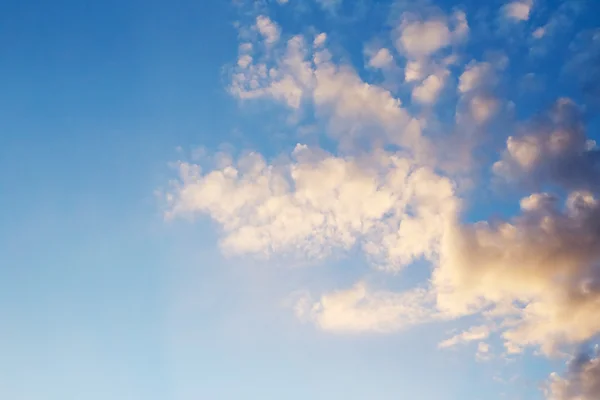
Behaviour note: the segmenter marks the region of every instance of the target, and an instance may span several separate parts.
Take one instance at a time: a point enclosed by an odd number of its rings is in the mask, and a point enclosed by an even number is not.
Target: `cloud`
[[[593,357],[586,354],[579,354],[569,363],[567,375],[564,379],[557,374],[552,374],[547,389],[547,400],[594,400],[600,398],[600,358],[598,352]]]
[[[472,327],[468,330],[454,336],[440,343],[439,343],[438,347],[442,348],[446,348],[453,347],[459,344],[466,343],[474,341],[480,341],[489,337],[491,331],[490,326],[484,325]],[[484,345],[479,347],[485,347]]]
[[[497,113],[500,107],[500,101],[494,94],[494,90],[499,81],[497,74],[497,68],[489,62],[479,62],[473,61],[467,65],[459,78],[458,91],[461,95],[460,99],[464,107],[464,113],[458,116],[463,118],[467,117],[468,124],[482,125],[489,120]],[[502,62],[499,67],[503,67]]]
[[[453,188],[449,182],[426,168],[416,166],[409,160],[384,152],[360,159],[336,157],[298,145],[292,156],[295,161],[284,165],[268,165],[260,155],[253,154],[203,174],[199,165],[179,163],[179,177],[168,197],[171,216],[206,214],[221,225],[224,235],[221,245],[224,251],[234,254],[255,254],[268,257],[274,254],[288,253],[313,259],[320,259],[329,255],[335,249],[347,250],[358,244],[373,262],[388,268],[399,268],[419,257],[432,257],[443,233],[444,219],[453,212]]]
[[[366,136],[372,141],[377,138],[384,142],[399,145],[416,154],[426,152],[429,143],[422,138],[419,122],[404,109],[399,99],[393,96],[390,91],[377,85],[365,83],[355,70],[347,65],[333,63],[331,54],[323,45],[326,36],[318,36],[316,49],[309,49],[303,36],[297,35],[288,40],[285,46],[285,51],[277,53],[273,48],[265,57],[249,59],[244,49],[238,63],[238,67],[233,74],[229,92],[243,100],[262,98],[268,98],[283,103],[291,109],[299,110],[303,103],[312,103],[318,117],[327,122],[329,128],[327,132],[348,147],[353,146]]]
[[[397,293],[385,291],[372,291],[362,282],[349,289],[330,293],[323,296],[316,302],[301,300],[300,305],[307,308],[297,308],[300,317],[311,321],[323,330],[342,333],[360,333],[364,332],[385,333],[395,332],[417,324],[434,321],[439,318],[426,305],[432,303],[433,297],[425,289],[416,289],[403,293]]]
[[[487,62],[473,62],[468,65],[460,76],[458,90],[462,93],[468,93],[482,87],[489,87],[495,85],[497,80],[494,73],[492,65]]]
[[[424,74],[423,72],[424,66],[421,62],[417,61],[407,61],[405,68],[405,81],[408,82],[418,81],[422,79]]]
[[[390,66],[393,62],[393,57],[388,49],[384,48],[381,48],[371,56],[369,60],[368,65],[374,68],[384,68]]]
[[[367,285],[363,280],[347,289],[321,292],[314,297],[305,293],[293,302],[295,315],[323,330],[337,333],[396,332],[416,324],[467,317],[482,317],[485,321],[438,344],[443,348],[474,342],[479,361],[492,358],[487,340],[492,333],[503,340],[506,353],[517,353],[532,347],[550,356],[600,335],[600,151],[586,133],[583,109],[570,99],[558,99],[549,111],[517,123],[517,129],[509,132],[506,124],[492,124],[495,116],[520,104],[498,96],[518,66],[502,54],[494,60],[490,53],[465,64],[460,44],[470,35],[466,16],[462,11],[447,15],[435,7],[424,7],[422,11],[403,11],[390,38],[398,53],[393,56],[389,46],[365,49],[366,66],[383,71],[355,70],[344,53],[336,52],[336,35],[288,35],[268,17],[259,16],[240,46],[237,62],[232,66],[230,92],[239,100],[262,99],[284,106],[286,111],[328,136],[327,152],[317,146],[297,145],[293,151],[265,156],[253,152],[240,157],[227,156],[213,164],[178,162],[178,175],[166,195],[169,217],[210,218],[219,229],[221,250],[227,255],[248,255],[263,258],[291,257],[315,263],[356,250],[378,271],[397,273],[418,259],[428,262],[431,274],[426,281],[399,293]],[[463,188],[455,170],[447,167],[441,155],[452,152],[469,177],[491,168],[470,162],[476,145],[492,130],[505,146],[491,169],[495,178],[528,192],[514,202],[521,209],[511,217],[475,221],[467,206],[489,195],[487,186],[471,193]],[[553,399],[586,399],[590,396],[587,371],[595,372],[597,356],[581,363],[564,377],[554,376],[550,386]],[[570,47],[581,70],[591,71],[595,55],[586,47],[597,37],[590,31]],[[509,20],[529,20],[533,2],[518,1],[501,8]],[[541,43],[557,32],[549,22],[531,33]],[[367,81],[369,76],[389,78],[395,71],[396,88]],[[400,99],[409,94],[413,103],[406,107]],[[300,132],[306,126],[291,126]]]
[[[431,20],[427,21],[407,21],[402,24],[400,28],[401,33],[397,41],[396,45],[398,49],[404,51],[409,57],[417,58],[430,55],[439,50],[449,45],[451,40],[451,33],[445,22],[440,20]]]
[[[441,50],[453,44],[461,42],[467,38],[469,31],[469,27],[465,13],[461,11],[457,11],[449,18],[441,13],[441,11],[436,11],[435,15],[428,18],[423,18],[414,13],[408,12],[403,13],[402,17],[396,32],[395,44],[398,51],[404,54],[410,59],[421,59],[429,57]]]
[[[315,38],[313,42],[314,47],[320,47],[324,45],[327,39],[327,37],[326,33],[319,33]]]
[[[568,99],[559,99],[554,105],[550,111],[522,127],[519,135],[509,137],[506,144],[506,149],[501,160],[494,164],[493,169],[496,174],[509,180],[518,181],[531,185],[536,185],[543,182],[548,182],[560,185],[567,189],[574,190],[586,190],[597,191],[600,187],[600,153],[586,135],[581,112],[575,103]]]
[[[438,73],[430,75],[419,85],[414,88],[412,92],[412,97],[413,101],[422,104],[432,104],[436,102],[440,93],[443,88],[446,78],[449,74],[449,72],[445,70]]]
[[[282,102],[292,109],[300,108],[302,100],[310,95],[314,82],[314,71],[308,58],[309,54],[304,38],[300,36],[295,36],[288,40],[282,57],[269,65],[267,60],[254,58],[247,54],[249,50],[246,48],[240,49],[240,55],[238,59],[238,67],[233,74],[231,84],[229,89],[232,94],[241,99],[271,98]]]
[[[533,3],[532,1],[513,1],[503,6],[502,11],[504,16],[508,19],[515,21],[526,21],[529,19],[531,10]]]
[[[264,39],[267,44],[273,44],[279,40],[280,34],[280,30],[279,26],[272,21],[268,16],[261,15],[256,18],[256,27]]]
[[[433,281],[438,293],[438,308],[456,316],[469,315],[500,306],[493,314],[507,322],[503,335],[508,349],[513,352],[527,346],[538,345],[546,353],[551,354],[562,344],[573,344],[589,339],[600,332],[600,276],[598,268],[600,257],[600,202],[588,192],[573,192],[566,201],[564,208],[560,208],[554,197],[547,194],[534,194],[521,201],[522,214],[509,222],[500,222],[494,225],[485,222],[459,226],[452,232],[444,236],[439,266],[434,272]],[[503,307],[507,304],[519,305],[516,307]]]

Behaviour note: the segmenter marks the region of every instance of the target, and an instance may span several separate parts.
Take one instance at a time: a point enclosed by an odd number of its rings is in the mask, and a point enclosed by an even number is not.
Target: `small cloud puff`
[[[526,21],[529,19],[531,10],[534,3],[530,0],[529,1],[525,0],[526,1],[520,0],[522,1],[514,1],[503,6],[502,10],[503,14],[507,19],[515,21]]]

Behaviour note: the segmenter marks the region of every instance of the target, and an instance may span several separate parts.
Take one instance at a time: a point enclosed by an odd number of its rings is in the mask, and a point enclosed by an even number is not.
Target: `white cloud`
[[[252,62],[252,56],[251,56],[247,54],[242,54],[238,59],[238,66],[240,66],[242,68],[247,68]]]
[[[238,65],[241,69],[236,71],[233,75],[230,90],[234,95],[242,99],[248,99],[269,97],[283,102],[291,108],[296,109],[300,107],[303,98],[310,95],[314,81],[314,72],[311,64],[307,59],[309,54],[304,39],[298,35],[290,39],[286,45],[286,50],[282,57],[272,66],[268,66],[265,62],[255,59],[244,53],[239,57]]]
[[[399,50],[404,52],[410,57],[417,58],[430,55],[443,48],[449,45],[451,41],[451,33],[445,21],[441,20],[436,20],[420,21],[404,21],[400,27],[400,35],[397,41],[396,45]]]
[[[443,15],[439,9],[436,14],[424,19],[419,17],[414,13],[403,13],[400,23],[396,31],[396,35],[395,44],[398,51],[405,54],[409,58],[415,60],[427,58],[439,51],[451,45],[463,42],[469,36],[469,27],[466,15],[463,11],[456,11],[450,17]]]
[[[439,346],[441,348],[446,348],[453,347],[459,344],[468,343],[474,341],[480,341],[489,337],[491,331],[490,326],[484,325],[472,327],[468,330],[454,336],[440,343]]]
[[[422,62],[416,61],[407,61],[405,68],[405,82],[411,82],[423,79],[424,71],[423,73],[424,66]]]
[[[532,6],[532,1],[513,1],[503,6],[502,11],[505,17],[512,20],[517,21],[526,21],[529,19]]]
[[[327,37],[326,33],[319,33],[315,38],[313,42],[314,47],[320,47],[324,45],[327,39]]]
[[[436,320],[439,316],[432,314],[431,308],[426,306],[432,303],[433,298],[426,290],[416,289],[403,293],[398,293],[383,291],[372,291],[362,282],[349,289],[330,293],[323,296],[316,302],[309,302],[301,300],[300,307],[309,307],[299,309],[302,316],[306,317],[322,329],[327,331],[345,333],[354,333],[369,332],[386,333],[398,331],[414,325]]]
[[[351,68],[345,65],[338,65],[331,61],[332,55],[319,43],[327,37],[319,35],[316,40],[317,49],[308,49],[302,36],[294,36],[286,43],[286,52],[277,52],[277,57],[261,59],[254,57],[252,64],[245,64],[249,59],[242,52],[242,62],[239,69],[233,74],[230,92],[241,99],[270,98],[282,102],[292,109],[299,109],[304,101],[313,103],[318,117],[328,121],[329,127],[328,133],[347,146],[352,146],[363,137],[368,136],[372,139],[379,137],[386,142],[403,146],[417,155],[427,151],[428,144],[421,136],[419,121],[413,118],[402,106],[400,100],[393,96],[390,91],[374,84],[368,84]]]
[[[494,85],[496,80],[493,71],[493,67],[488,62],[473,62],[468,65],[460,76],[458,90],[462,93],[466,93],[487,85],[487,86]]]
[[[341,158],[322,154],[299,145],[293,155],[295,162],[281,166],[269,165],[259,156],[254,154],[219,169],[202,174],[199,166],[182,162],[179,167],[180,181],[176,182],[169,198],[171,215],[186,215],[207,214],[221,225],[224,233],[221,245],[226,252],[237,254],[251,253],[266,256],[285,253],[316,259],[327,256],[335,249],[348,249],[359,244],[374,262],[390,268],[399,268],[418,257],[433,257],[443,231],[444,220],[454,207],[452,185],[424,168],[414,167],[410,160],[383,153],[363,159]]]
[[[496,98],[487,96],[473,96],[469,101],[469,107],[470,113],[473,119],[478,123],[483,123],[487,121],[494,115],[495,115],[499,108],[499,102]]]
[[[268,16],[261,15],[256,18],[256,27],[264,39],[267,44],[273,44],[279,40],[280,34],[280,29],[278,25],[271,20]]]
[[[400,145],[417,152],[427,146],[422,137],[419,124],[401,105],[400,100],[396,98],[387,90],[375,85],[365,83],[354,70],[346,66],[339,66],[330,61],[329,53],[325,51],[315,55],[315,71],[316,83],[313,94],[313,101],[317,109],[317,114],[329,120],[330,133],[345,143],[354,140],[358,137],[369,136],[371,141],[378,137],[388,143]]]
[[[393,62],[393,57],[388,49],[382,48],[374,53],[369,60],[368,65],[374,68],[384,68],[390,66]]]
[[[412,97],[413,101],[422,104],[432,104],[436,102],[440,93],[444,86],[445,80],[449,73],[445,70],[443,71],[429,76],[419,85],[414,88],[412,92]]]

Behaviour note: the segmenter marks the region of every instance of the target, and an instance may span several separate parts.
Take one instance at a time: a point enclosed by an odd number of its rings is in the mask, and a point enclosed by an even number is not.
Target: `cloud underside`
[[[472,132],[486,133],[487,125],[508,103],[497,94],[504,64],[475,60],[461,66],[461,72],[452,80],[458,48],[470,35],[465,13],[457,12],[447,16],[439,11],[430,16],[401,15],[390,39],[392,46],[365,50],[365,67],[384,73],[397,71],[410,95],[410,108],[390,88],[364,81],[354,68],[338,60],[328,48],[328,35],[283,37],[282,29],[267,16],[259,16],[252,25],[259,39],[242,44],[229,89],[239,100],[269,100],[283,105],[298,119],[307,111],[339,145],[335,153],[302,144],[273,161],[253,152],[240,157],[222,156],[205,163],[178,162],[178,175],[167,194],[168,216],[209,216],[221,229],[220,249],[228,255],[252,255],[260,258],[289,257],[306,262],[319,262],[357,249],[375,269],[396,273],[419,259],[432,265],[429,281],[403,292],[394,292],[360,281],[351,287],[317,295],[306,293],[298,298],[294,307],[297,317],[327,331],[339,333],[396,332],[414,325],[474,316],[482,322],[439,343],[442,349],[476,341],[480,360],[491,357],[487,340],[494,334],[502,338],[507,353],[518,353],[530,346],[550,355],[564,347],[588,341],[600,333],[600,155],[594,142],[588,138],[581,109],[573,100],[559,98],[546,112],[516,124],[491,170],[500,183],[530,190],[519,202],[520,210],[512,219],[466,223],[463,217],[469,204],[455,174],[428,133],[437,121],[428,119],[444,92],[452,91],[456,99],[454,120],[449,130],[461,132],[466,154],[456,150],[455,163],[473,168],[470,155],[479,140]],[[549,399],[561,400],[598,398],[598,359],[590,357],[563,377],[553,375],[547,389]],[[515,22],[528,20],[533,3],[523,1],[506,4],[500,11]]]

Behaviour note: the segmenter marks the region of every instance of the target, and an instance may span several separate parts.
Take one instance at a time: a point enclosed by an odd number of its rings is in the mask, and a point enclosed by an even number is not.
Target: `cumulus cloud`
[[[449,45],[451,40],[451,33],[445,21],[437,20],[431,20],[427,21],[407,21],[402,24],[400,28],[400,35],[397,41],[397,48],[404,51],[408,55],[414,58],[418,58],[423,56],[427,56]]]
[[[238,68],[233,75],[230,87],[230,92],[241,99],[271,98],[282,102],[293,109],[298,109],[304,97],[309,96],[314,82],[314,72],[309,57],[309,52],[303,37],[295,36],[287,41],[283,56],[270,66],[266,60],[254,58],[247,54],[249,50],[245,48],[240,50],[240,55],[238,61]]]
[[[506,144],[506,149],[501,160],[494,164],[493,169],[495,173],[507,179],[520,181],[531,185],[547,182],[558,184],[568,189],[576,190],[580,189],[598,191],[600,183],[600,153],[591,141],[587,138],[580,110],[574,102],[568,99],[559,99],[549,112],[522,127],[519,135],[509,137]]]
[[[438,160],[431,148],[446,140],[444,135],[431,139],[430,131],[467,131],[482,135],[507,103],[495,94],[506,78],[507,57],[463,63],[458,44],[469,36],[466,14],[458,11],[448,16],[432,6],[427,12],[403,12],[391,36],[398,55],[383,47],[365,50],[366,66],[383,70],[383,74],[366,71],[365,75],[382,75],[403,65],[402,95],[370,81],[335,53],[335,35],[287,36],[270,17],[260,16],[250,23],[254,41],[245,38],[231,72],[230,92],[239,99],[267,99],[288,107],[286,112],[309,115],[307,119],[334,140],[327,152],[315,146],[297,145],[291,154],[263,156],[256,153],[222,159],[216,166],[183,162],[177,164],[178,175],[167,194],[168,216],[209,217],[221,231],[220,247],[228,255],[252,255],[265,258],[289,255],[313,262],[355,249],[377,270],[395,273],[419,259],[431,264],[431,275],[425,284],[400,292],[379,289],[360,282],[346,289],[301,296],[294,303],[296,316],[330,332],[395,332],[415,324],[472,316],[485,317],[485,321],[438,344],[442,349],[468,343],[476,344],[478,360],[491,359],[489,338],[492,333],[502,339],[507,353],[517,353],[532,346],[549,355],[591,339],[600,333],[600,151],[586,133],[582,110],[571,100],[560,98],[548,112],[517,124],[517,131],[495,132],[507,144],[492,168],[494,176],[529,192],[518,202],[520,209],[512,218],[474,222],[464,216],[471,201],[456,183],[457,177]],[[565,377],[554,375],[549,388],[553,400],[596,398],[595,380],[597,357],[574,363]],[[533,3],[517,0],[502,7],[506,17],[516,21],[529,20]],[[546,24],[533,34],[539,42],[553,31]],[[441,92],[454,94],[455,102],[432,108],[446,98]],[[408,107],[398,98],[408,93],[413,103]],[[437,107],[457,113],[436,115]],[[467,165],[475,139],[466,156],[459,161]],[[453,142],[452,153],[460,146]]]
[[[327,39],[327,37],[326,33],[319,33],[315,38],[313,42],[314,47],[320,47],[324,45]]]
[[[301,36],[295,36],[288,40],[281,55],[272,60],[268,57],[258,58],[251,58],[243,51],[238,62],[238,68],[233,74],[230,92],[240,99],[268,98],[281,102],[290,108],[297,110],[301,108],[303,102],[312,103],[317,112],[317,117],[323,118],[329,125],[328,133],[346,145],[351,146],[365,136],[369,136],[371,141],[377,137],[383,142],[391,143],[402,146],[416,154],[426,152],[429,143],[422,137],[419,121],[411,116],[402,106],[401,101],[388,90],[380,86],[366,83],[352,67],[333,63],[331,53],[323,46],[326,39],[325,34],[316,36],[314,49],[306,46],[306,40]]]
[[[427,18],[422,18],[412,13],[407,12],[403,14],[399,25],[397,29],[396,46],[399,52],[404,53],[409,59],[420,59],[428,57],[441,50],[453,44],[465,40],[469,32],[469,27],[465,13],[461,11],[457,11],[449,18],[439,12],[434,16]]]
[[[592,356],[585,354],[579,354],[569,363],[568,368],[567,377],[562,377],[557,374],[552,374],[547,390],[548,400],[594,400],[600,398],[600,355],[596,349],[596,353]]]
[[[509,19],[515,21],[526,21],[529,19],[531,10],[533,3],[532,1],[513,1],[503,6],[502,11],[504,16]]]
[[[458,226],[455,231],[447,235],[442,246],[440,264],[434,273],[433,279],[438,295],[438,308],[456,316],[472,314],[495,307],[495,314],[510,322],[503,334],[509,351],[513,352],[530,345],[540,346],[545,353],[553,353],[561,344],[578,342],[589,339],[600,332],[600,277],[598,267],[600,260],[600,203],[592,194],[585,192],[573,192],[561,208],[553,196],[546,194],[534,194],[521,201],[522,214],[512,221],[495,224],[483,223]],[[516,307],[504,307],[513,303]]]
[[[262,36],[267,44],[272,44],[278,41],[280,36],[280,30],[279,26],[272,21],[269,17],[262,15],[256,18],[256,27]]]
[[[438,73],[430,75],[419,85],[414,88],[412,92],[412,98],[414,102],[425,104],[432,104],[436,102],[438,97],[444,86],[445,80],[449,73],[445,70]]]
[[[221,245],[225,251],[236,254],[258,254],[268,257],[274,253],[291,253],[318,259],[327,256],[335,249],[349,249],[359,244],[372,261],[388,268],[398,268],[419,257],[432,257],[443,233],[444,219],[453,212],[453,189],[451,183],[423,167],[416,167],[411,161],[392,154],[382,153],[362,159],[342,158],[319,153],[299,144],[292,155],[294,162],[281,166],[267,164],[261,156],[252,154],[238,161],[203,174],[199,165],[179,163],[180,180],[175,183],[169,198],[171,215],[186,215],[207,214],[221,225],[224,233]]]
[[[387,67],[391,65],[393,61],[393,57],[388,49],[384,48],[381,48],[372,55],[369,60],[368,65],[374,68],[383,68]]]
[[[407,61],[405,68],[405,82],[411,82],[421,80],[424,74],[423,70],[424,70],[425,66],[421,62],[417,61]]]
[[[486,122],[497,113],[500,107],[500,101],[494,94],[494,90],[498,83],[497,68],[489,62],[481,62],[473,61],[467,65],[459,78],[458,91],[460,95],[461,102],[464,107],[465,113],[459,116],[463,118],[468,117],[468,123],[474,123],[480,125]]]

